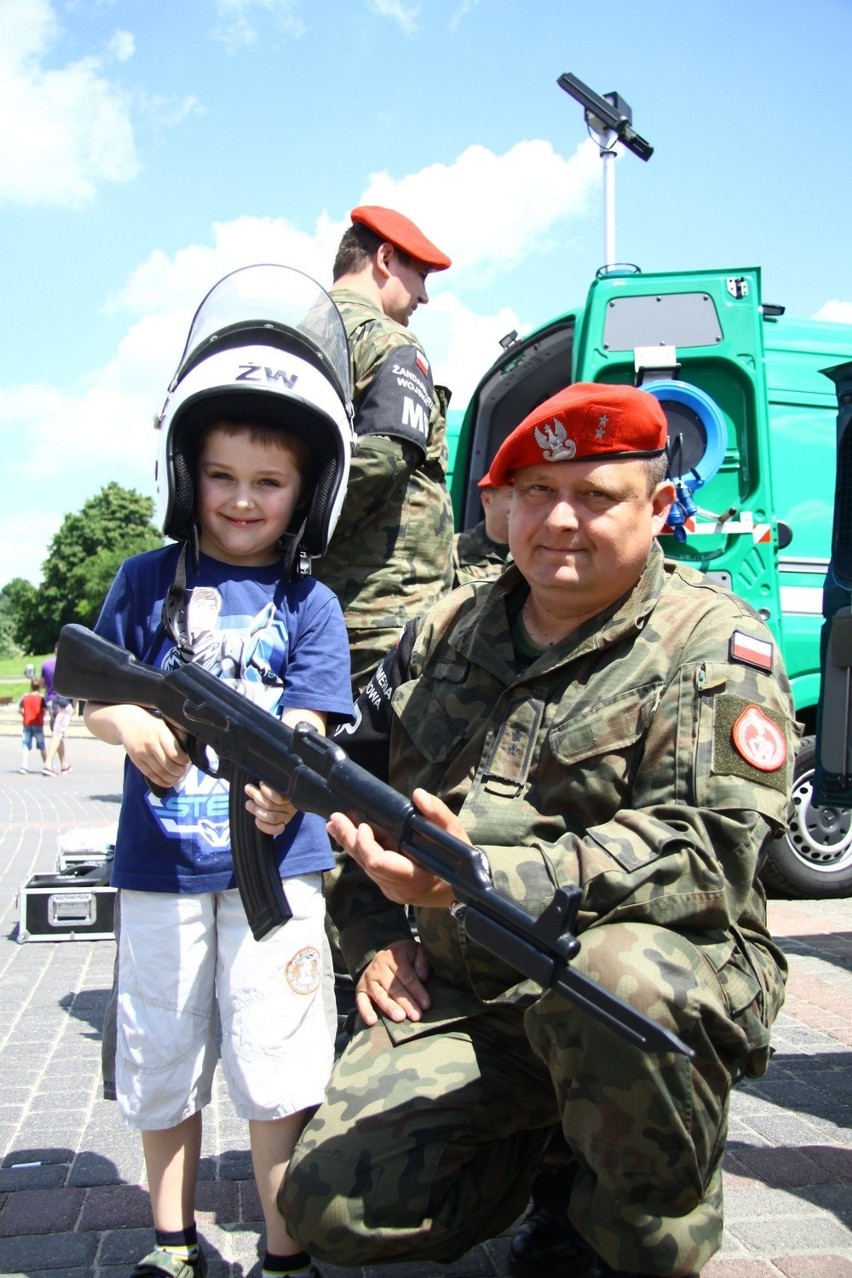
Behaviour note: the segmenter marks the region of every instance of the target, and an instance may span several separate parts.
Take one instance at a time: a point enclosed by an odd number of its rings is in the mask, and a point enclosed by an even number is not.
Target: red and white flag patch
[[[746,762],[760,771],[771,772],[779,770],[787,760],[787,743],[784,735],[776,723],[771,719],[757,705],[749,705],[738,717],[732,728],[732,740],[737,751]]]
[[[773,666],[774,644],[736,630],[731,636],[729,650],[730,659],[770,672]]]
[[[425,376],[430,374],[430,366],[428,360],[422,352],[417,351],[415,355],[415,361],[418,367]]]

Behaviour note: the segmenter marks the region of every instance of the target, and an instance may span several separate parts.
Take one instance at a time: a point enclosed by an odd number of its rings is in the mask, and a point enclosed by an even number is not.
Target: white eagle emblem
[[[549,423],[545,423],[543,427],[535,427],[534,434],[536,441],[542,451],[543,459],[547,461],[565,461],[573,459],[576,453],[576,443],[568,437],[565,427],[562,423],[555,419]]]

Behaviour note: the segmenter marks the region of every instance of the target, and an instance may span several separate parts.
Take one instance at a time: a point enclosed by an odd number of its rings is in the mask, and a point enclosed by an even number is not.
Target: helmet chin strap
[[[188,661],[192,659],[192,640],[188,624],[189,593],[186,587],[187,578],[186,563],[187,551],[191,551],[194,570],[198,572],[200,567],[198,529],[194,521],[189,536],[181,545],[174,581],[165,595],[161,617],[162,624],[167,633],[174,639],[182,660]]]
[[[276,549],[282,552],[283,560],[283,575],[286,580],[295,580],[311,574],[311,562],[310,557],[302,548],[307,522],[307,516],[295,532],[285,532],[276,544]]]
[[[189,626],[189,608],[192,592],[187,589],[187,553],[191,554],[194,571],[198,574],[200,567],[200,555],[197,523],[193,522],[189,536],[181,545],[173,583],[169,588],[164,599],[161,617],[163,627],[176,644],[182,661],[193,660],[193,641]],[[311,574],[311,557],[301,548],[307,523],[306,517],[295,531],[283,534],[276,544],[276,549],[282,553],[282,574],[285,580],[294,580]]]

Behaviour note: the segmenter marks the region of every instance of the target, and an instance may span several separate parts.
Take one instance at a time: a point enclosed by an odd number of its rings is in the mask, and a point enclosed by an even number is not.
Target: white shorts
[[[286,879],[283,886],[294,917],[262,942],[254,941],[237,891],[180,895],[122,890],[119,938],[116,1067],[116,1097],[127,1124],[142,1131],[172,1128],[210,1102],[220,1024],[222,1067],[237,1114],[247,1120],[273,1120],[316,1106],[322,1099],[333,1061],[333,1040],[323,998],[323,982],[332,979],[326,938],[321,874]]]

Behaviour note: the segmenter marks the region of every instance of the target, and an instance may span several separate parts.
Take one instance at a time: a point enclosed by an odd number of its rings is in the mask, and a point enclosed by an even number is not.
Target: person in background
[[[545,1151],[560,1162],[546,1213],[532,1213],[512,1239],[508,1272],[517,1278],[560,1275],[692,1278],[723,1241],[722,1169],[731,1086],[745,1076],[760,1077],[770,1063],[770,1028],[784,997],[786,960],[769,934],[758,870],[766,843],[786,828],[798,731],[783,662],[770,631],[750,605],[693,569],[665,559],[658,539],[676,492],[667,475],[665,414],[652,394],[629,386],[577,383],[544,402],[506,438],[490,465],[491,484],[513,486],[508,538],[514,564],[494,583],[462,587],[408,627],[357,705],[356,727],[338,741],[448,832],[483,849],[497,890],[537,917],[552,902],[556,884],[580,888],[575,967],[677,1034],[693,1054],[644,1052],[554,991],[544,991],[471,938],[450,886],[398,852],[383,833],[337,812],[327,828],[349,855],[329,902],[356,986],[359,1024],[333,1072],[325,1100],[302,1133],[278,1199],[288,1226],[314,1256],[340,1266],[447,1263],[511,1226],[528,1203]]]
[[[53,776],[70,772],[72,766],[68,761],[65,742],[67,732],[76,709],[76,702],[72,699],[61,696],[54,689],[49,706],[49,711],[51,722],[51,734],[42,775]]]
[[[341,240],[334,264],[331,295],[343,319],[350,347],[355,430],[359,443],[351,467],[346,499],[327,553],[315,566],[315,575],[335,592],[343,608],[350,645],[353,693],[361,690],[408,620],[427,608],[450,586],[453,519],[447,483],[446,409],[450,393],[433,385],[431,367],[421,344],[408,327],[416,307],[428,303],[427,277],[452,263],[405,215],[379,206],[362,206],[351,210],[351,225]]]
[[[453,547],[453,587],[470,582],[496,579],[510,562],[508,539],[508,516],[512,495],[511,484],[493,488],[487,474],[479,484],[484,517],[472,528],[456,534]]]
[[[53,653],[47,657],[42,665],[40,674],[51,735],[44,775],[54,776],[57,761],[61,772],[70,771],[70,765],[66,765],[66,752],[65,739],[68,726],[73,715],[73,707],[67,698],[58,697],[54,688],[54,675],[56,660],[56,644]],[[71,706],[70,711],[66,708]]]
[[[46,762],[44,727],[46,704],[41,691],[41,682],[39,678],[32,678],[30,685],[30,691],[24,694],[17,705],[22,718],[22,756],[20,774],[28,774],[28,762],[30,750],[35,747],[40,753],[43,766]]]

